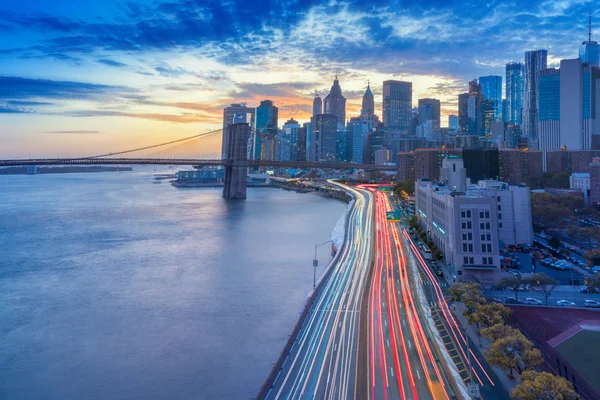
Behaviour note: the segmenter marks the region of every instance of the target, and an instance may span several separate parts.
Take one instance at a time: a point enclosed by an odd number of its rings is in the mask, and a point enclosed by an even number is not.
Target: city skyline
[[[362,96],[370,80],[375,100],[375,114],[382,115],[382,83],[386,80],[401,80],[413,83],[412,107],[416,106],[419,98],[440,98],[443,127],[449,114],[457,114],[458,94],[466,91],[473,76],[504,75],[505,63],[512,61],[522,62],[526,50],[548,49],[548,66],[557,66],[561,58],[576,58],[581,42],[587,38],[589,3],[576,1],[531,3],[534,13],[506,5],[472,7],[468,14],[462,7],[445,3],[425,9],[420,6],[393,7],[375,1],[357,4],[353,2],[274,5],[259,16],[233,3],[229,7],[194,6],[186,2],[167,3],[106,1],[80,8],[68,0],[51,5],[35,2],[23,2],[0,8],[0,82],[0,114],[4,156],[66,155],[102,149],[108,151],[142,141],[180,137],[221,127],[224,107],[243,102],[254,108],[263,100],[271,100],[279,108],[281,122],[293,117],[301,123],[310,120],[315,90],[324,99],[337,73],[346,99],[346,120],[360,115]],[[519,29],[520,35],[504,36],[506,29]],[[470,29],[459,28],[467,21]],[[484,34],[485,40],[475,39]]]

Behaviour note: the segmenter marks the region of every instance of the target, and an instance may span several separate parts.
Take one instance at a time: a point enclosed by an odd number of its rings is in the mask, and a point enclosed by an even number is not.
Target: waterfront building
[[[371,126],[369,121],[358,118],[351,118],[347,126],[347,148],[349,161],[355,163],[365,163],[365,152],[368,136],[371,130]]]
[[[509,123],[521,125],[522,121],[522,112],[524,92],[524,67],[522,63],[514,62],[506,63],[506,90],[505,94],[506,102],[506,117],[505,121]]]
[[[249,107],[244,103],[237,104],[232,104],[229,106],[224,108],[223,115],[223,128],[222,151],[222,159],[227,159],[228,137],[225,133],[228,126],[237,123],[248,123],[250,127],[255,127],[255,115],[256,109],[253,107]],[[251,157],[253,146],[253,136],[249,137],[248,148],[248,156]]]
[[[410,132],[411,126],[410,126],[412,111],[412,83],[408,82],[393,80],[388,80],[383,82],[383,122],[386,128],[391,132],[395,132],[403,134]]]
[[[461,159],[457,157],[449,157],[444,160],[440,173],[444,181],[437,184],[429,180],[420,180],[415,184],[416,214],[421,226],[428,236],[443,253],[455,281],[476,281],[486,284],[495,283],[500,277],[500,250],[504,245],[517,244],[531,244],[533,240],[530,197],[530,192],[528,187],[511,185],[495,180],[480,181],[476,186],[466,182],[466,172]]]
[[[456,115],[452,114],[448,116],[448,126],[450,131],[457,131],[459,128],[459,117]]]
[[[335,161],[337,154],[337,116],[330,114],[320,114],[313,117],[311,124],[311,154],[314,155],[314,161]]]
[[[339,83],[337,75],[336,76],[332,86],[329,94],[325,97],[324,102],[324,114],[330,114],[336,116],[338,124],[345,126],[346,108],[346,99],[342,94],[341,87]]]
[[[541,71],[547,69],[547,50],[539,50],[529,51],[525,53],[524,78],[524,95],[522,115],[522,131],[524,136],[527,137],[530,144],[530,148],[534,149],[538,149],[538,135],[537,131],[538,111],[538,77]]]
[[[278,130],[278,109],[271,100],[263,100],[256,109],[256,123],[254,135],[254,151],[252,158],[256,160],[269,159],[274,156],[274,151],[275,141]],[[263,150],[267,152],[269,154],[264,154]]]
[[[174,182],[176,186],[185,186],[219,184],[223,183],[225,176],[225,169],[221,167],[206,167],[194,170],[183,170],[177,172],[177,180]]]

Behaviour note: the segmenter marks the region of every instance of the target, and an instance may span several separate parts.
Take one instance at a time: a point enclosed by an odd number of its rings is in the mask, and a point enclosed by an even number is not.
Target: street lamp
[[[316,287],[316,268],[318,267],[317,250],[320,247],[331,242],[331,240],[327,240],[327,241],[317,244],[315,244],[315,252],[313,262],[314,271],[313,278],[313,291]]]

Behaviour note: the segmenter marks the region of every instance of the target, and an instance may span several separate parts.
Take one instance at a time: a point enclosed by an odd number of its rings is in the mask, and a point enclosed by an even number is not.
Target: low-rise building
[[[570,189],[580,189],[583,195],[586,205],[589,205],[590,183],[590,173],[572,173],[570,176]]]
[[[466,173],[462,158],[451,156],[444,160],[440,173],[442,181],[438,183],[428,180],[420,180],[415,184],[416,210],[420,225],[443,254],[455,281],[476,281],[486,284],[494,283],[500,276],[500,250],[503,246],[513,244],[531,244],[533,240],[530,194],[529,188],[521,185],[517,186],[494,180],[479,181],[476,186],[466,181]]]

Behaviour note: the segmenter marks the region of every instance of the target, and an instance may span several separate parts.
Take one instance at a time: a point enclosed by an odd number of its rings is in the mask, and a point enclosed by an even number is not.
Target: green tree
[[[392,187],[392,189],[397,196],[403,199],[407,199],[409,197],[414,195],[415,182],[410,180],[408,181],[399,181],[395,183]]]
[[[573,388],[572,384],[564,378],[556,376],[546,372],[525,371],[521,376],[523,382],[512,390],[510,396],[514,400],[576,400],[580,398]]]
[[[556,249],[560,248],[561,244],[561,242],[559,238],[555,236],[553,236],[549,239],[548,243],[552,248]]]
[[[485,337],[489,339],[494,342],[502,338],[507,337],[514,335],[518,331],[510,326],[503,323],[499,323],[488,328],[482,329],[481,334]]]
[[[467,317],[468,322],[472,324],[476,324],[479,330],[481,327],[486,328],[500,324],[506,323],[512,312],[509,308],[497,303],[482,303],[475,306],[475,311],[468,316]]]
[[[590,293],[595,293],[595,290],[600,289],[600,272],[599,272],[590,277],[586,278],[585,280],[585,284],[588,288]]]
[[[531,342],[520,332],[515,330],[514,334],[496,340],[485,353],[485,357],[489,363],[509,371],[510,378],[514,379],[514,371],[521,373],[525,370],[534,369],[542,363],[543,359],[539,350],[535,348]]]
[[[464,314],[466,317],[474,312],[475,312],[476,306],[485,302],[480,283],[466,282],[455,284],[447,289],[446,294],[450,297],[450,301],[461,302],[465,305],[465,310]]]
[[[514,292],[516,300],[522,288],[525,283],[521,275],[519,274],[511,277],[505,278],[500,281],[497,285],[499,287],[504,287],[508,288]]]
[[[558,283],[558,281],[542,272],[543,273],[537,273],[527,277],[524,281],[531,286],[533,290],[538,291],[543,294],[545,300],[545,304],[548,305],[548,299]]]

